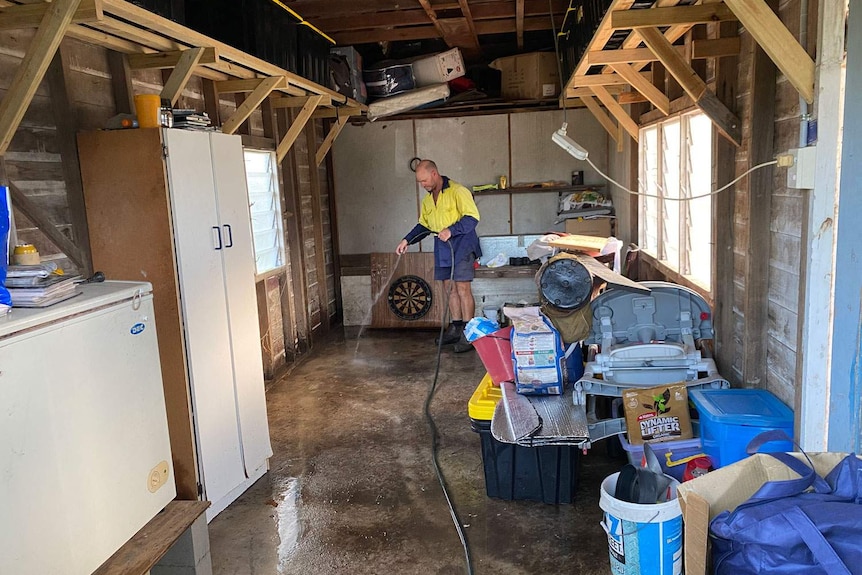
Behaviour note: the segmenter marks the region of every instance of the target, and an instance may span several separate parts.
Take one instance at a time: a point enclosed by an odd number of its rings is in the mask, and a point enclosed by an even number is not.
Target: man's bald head
[[[436,163],[431,160],[426,159],[419,162],[416,168],[416,180],[427,192],[438,192],[442,190],[443,180],[439,173]]]

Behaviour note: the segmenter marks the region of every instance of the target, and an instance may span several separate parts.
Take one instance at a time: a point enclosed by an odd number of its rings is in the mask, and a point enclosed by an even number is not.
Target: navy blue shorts
[[[454,281],[459,282],[469,282],[473,280],[475,276],[475,271],[474,262],[476,261],[475,254],[471,253],[469,257],[455,265],[454,274]],[[451,267],[434,267],[434,280],[449,280],[451,275]]]

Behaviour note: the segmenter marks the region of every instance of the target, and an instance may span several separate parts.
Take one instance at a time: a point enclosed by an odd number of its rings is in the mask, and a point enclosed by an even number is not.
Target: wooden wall
[[[86,222],[82,196],[75,138],[77,131],[102,129],[108,119],[121,112],[133,112],[133,94],[160,92],[169,72],[156,70],[129,71],[119,53],[72,39],[65,39],[14,137],[8,152],[0,161],[0,177],[20,191],[24,198],[12,198],[19,243],[35,243],[43,258],[56,261],[66,270],[90,274]],[[327,128],[320,119],[309,123],[308,138],[299,138],[297,149],[288,156],[279,175],[282,188],[288,261],[285,267],[257,279],[262,352],[267,379],[274,377],[312,345],[312,338],[338,320],[341,306],[337,288],[333,232],[328,159],[318,169],[310,170],[316,150]],[[228,118],[243,98],[242,94],[217,96],[211,81],[192,76],[175,107],[207,111],[214,120]],[[278,137],[289,127],[265,104],[239,128],[246,146],[273,150]],[[34,31],[0,31],[0,97],[5,94]],[[292,209],[297,201],[302,205],[301,211]],[[295,233],[300,221],[300,236]]]

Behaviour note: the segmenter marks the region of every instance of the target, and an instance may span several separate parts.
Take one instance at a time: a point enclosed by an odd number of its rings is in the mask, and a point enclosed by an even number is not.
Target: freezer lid
[[[152,285],[147,282],[136,282],[106,281],[102,283],[79,285],[82,294],[46,308],[37,309],[27,308],[14,308],[4,317],[0,319],[0,340],[23,330],[56,321],[94,309],[137,297],[149,297],[152,292]]]

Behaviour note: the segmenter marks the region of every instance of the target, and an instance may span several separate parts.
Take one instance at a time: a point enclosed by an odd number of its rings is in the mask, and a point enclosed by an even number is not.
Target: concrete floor
[[[355,328],[332,336],[287,377],[271,385],[267,393],[273,452],[270,472],[209,524],[213,565],[215,575],[288,574],[466,574],[464,554],[432,465],[429,430],[423,415],[423,404],[435,372],[435,332],[365,330],[357,341]],[[475,352],[456,354],[444,347],[437,390],[431,409],[440,433],[440,464],[465,531],[476,575],[567,573],[586,575],[610,573],[606,537],[600,526],[599,484],[626,461],[609,459],[601,442],[582,459],[576,503],[557,506],[528,501],[505,501],[486,497],[479,437],[470,427],[466,403],[485,372]]]

